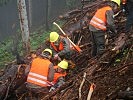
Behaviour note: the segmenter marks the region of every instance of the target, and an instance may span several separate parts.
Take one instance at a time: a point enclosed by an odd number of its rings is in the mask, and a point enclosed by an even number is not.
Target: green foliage
[[[5,64],[10,62],[14,60],[15,59],[15,55],[12,53],[16,52],[16,48],[20,55],[21,55],[23,54],[22,49],[22,41],[20,38],[17,43],[17,38],[16,41],[14,38],[9,38],[7,39],[6,40],[1,42],[0,45],[1,49],[0,47],[0,68],[2,68]],[[48,36],[48,33],[50,32],[43,32],[43,34],[39,34],[38,32],[34,32],[30,38],[31,44],[31,49],[35,49],[34,50],[38,48],[44,41]],[[14,42],[16,42],[14,45],[13,41],[14,39],[15,41]]]
[[[126,48],[123,52],[123,55],[125,55],[129,52],[128,51]]]
[[[1,46],[0,51],[0,68],[1,68],[7,63],[13,60],[14,58],[14,56],[12,56],[11,49],[12,49],[11,46],[12,44],[11,39],[7,39],[7,40],[1,43],[0,44],[0,48]]]
[[[4,65],[14,60],[15,59],[15,55],[12,54],[16,51],[16,48],[20,55],[22,55],[23,54],[22,49],[22,42],[20,32],[20,30],[17,30],[17,35],[7,39],[4,41],[0,42],[0,48],[1,46],[0,51],[0,69],[4,67]],[[39,27],[41,28],[36,31],[32,33],[31,32],[30,38],[30,42],[31,50],[35,50],[42,45],[49,36],[49,33],[52,31],[57,31],[58,33],[59,29],[56,27],[58,26],[52,25],[51,29],[49,31],[45,31],[43,27]],[[56,23],[60,25],[60,26],[63,25],[63,22],[60,21]],[[14,40],[16,41],[13,41]]]
[[[0,0],[0,5],[2,5],[6,4],[11,0]]]
[[[116,59],[115,63],[116,62],[120,62],[121,60],[120,59]]]
[[[44,32],[41,34],[37,33],[39,32],[35,32],[31,34],[33,35],[30,37],[30,41],[31,49],[33,50],[37,49],[40,45],[44,43],[46,38],[48,38],[50,32]]]
[[[129,52],[129,48],[125,48],[125,49],[118,52],[119,54],[118,53],[119,57],[118,55],[117,58],[116,57],[115,61],[113,65],[115,66],[123,61],[123,58],[126,57],[128,52]]]

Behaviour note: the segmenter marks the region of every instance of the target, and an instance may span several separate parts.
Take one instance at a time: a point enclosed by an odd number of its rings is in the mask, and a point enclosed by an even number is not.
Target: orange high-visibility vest
[[[51,63],[48,59],[44,59],[37,57],[39,58],[35,58],[32,63],[31,66],[31,68],[27,78],[27,82],[38,85],[44,87],[50,86],[53,85],[51,82],[47,81],[48,72],[50,63]]]
[[[63,77],[61,76],[65,77],[66,76],[66,72],[64,73],[54,73],[54,78],[52,83],[55,84],[57,82],[58,78]],[[54,69],[58,68],[58,66],[54,66]]]
[[[63,44],[64,43],[60,42],[58,47],[53,44],[55,43],[51,42],[51,46],[55,49],[54,50],[58,52],[64,49]]]
[[[107,7],[104,7],[100,9],[99,8],[93,17],[90,22],[90,24],[96,28],[101,29],[99,30],[104,30],[105,32],[106,28],[106,25],[107,21],[106,23],[107,18],[106,20],[106,15],[105,15],[107,10],[111,10],[113,9],[109,6],[105,6]]]

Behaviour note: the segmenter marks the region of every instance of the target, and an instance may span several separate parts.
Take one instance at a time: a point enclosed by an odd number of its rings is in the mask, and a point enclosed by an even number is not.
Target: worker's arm
[[[64,49],[58,53],[58,56],[60,56],[64,55],[68,52],[70,51],[70,43],[68,39],[66,38],[61,38],[61,40],[63,43],[63,45]]]
[[[65,81],[64,77],[59,77],[57,83],[55,83],[54,87],[57,88],[64,84],[65,82]]]
[[[32,65],[32,62],[36,59],[33,59],[31,63],[30,61],[30,64],[26,67],[25,72],[26,77],[30,71],[30,69]]]
[[[59,77],[57,83],[53,84],[55,85],[51,87],[49,91],[50,92],[56,89],[57,88],[58,88],[65,83],[64,77]]]
[[[47,79],[48,81],[52,82],[54,77],[54,69],[53,64],[52,62],[49,66],[49,69]]]
[[[108,10],[106,13],[107,23],[107,31],[109,27],[109,30],[113,32],[115,35],[117,33],[116,28],[114,21],[113,14],[114,16],[114,12],[112,10]]]
[[[57,50],[56,52],[55,50],[50,43],[50,49],[52,50],[53,54],[53,55],[57,54]]]
[[[30,70],[31,66],[29,65],[28,64],[25,70],[25,75],[27,76]]]

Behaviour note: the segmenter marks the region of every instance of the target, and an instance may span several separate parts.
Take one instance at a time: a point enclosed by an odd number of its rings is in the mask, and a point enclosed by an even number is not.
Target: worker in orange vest
[[[122,0],[122,6],[121,4],[122,11],[126,13],[126,17],[127,17],[125,31],[127,32],[124,32],[128,35],[129,33],[129,36],[132,32],[130,31],[133,30],[133,0]],[[132,37],[133,37],[133,36],[132,35]]]
[[[102,7],[99,7],[99,8],[96,12],[94,16],[92,18],[89,23],[89,30],[91,31],[92,41],[92,47],[93,47],[92,51],[92,55],[93,57],[97,55],[99,55],[103,53],[105,49],[105,33],[108,29],[114,33],[114,35],[117,33],[116,28],[115,26],[113,17],[114,13],[115,13],[120,9],[118,9],[120,5],[120,0],[113,0],[109,1],[106,1],[104,2],[105,6],[102,5]]]
[[[69,59],[71,54],[73,53],[73,51],[70,46],[71,46],[70,43],[66,37],[60,35],[56,32],[51,32],[50,35],[50,47],[52,50],[54,54],[54,59],[56,59],[60,57],[63,59],[66,58],[64,59]]]
[[[50,88],[49,92],[53,91],[54,89],[58,88],[66,82],[64,81],[65,79],[66,74],[67,76],[66,70],[68,67],[68,62],[65,60],[61,61],[57,66],[54,66],[55,73],[54,74],[54,80],[52,82],[54,85]]]
[[[50,60],[52,56],[52,50],[48,49],[46,49],[42,52],[41,56],[37,57],[32,61],[30,70],[28,74],[26,85],[27,89],[30,90],[31,90],[31,92],[37,96],[37,95],[42,93],[42,94],[46,92],[46,94],[49,90],[49,86],[50,87],[53,85],[52,82],[54,78],[54,70],[53,63],[50,62]]]

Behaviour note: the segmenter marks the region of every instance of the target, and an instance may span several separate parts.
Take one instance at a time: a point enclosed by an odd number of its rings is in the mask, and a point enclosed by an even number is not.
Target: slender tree
[[[22,36],[22,39],[24,51],[24,55],[29,53],[30,49],[29,33],[29,29],[28,24],[27,14],[25,0],[17,0],[18,8],[20,23],[21,30],[22,34],[21,32]]]
[[[28,7],[29,13],[29,26],[31,29],[32,23],[32,0],[28,0],[28,3],[29,7],[28,5],[29,9]]]
[[[45,21],[46,25],[45,23],[46,27],[46,30],[50,29],[49,28],[48,22],[49,12],[49,7],[48,9],[49,5],[49,0],[46,0],[46,14]]]
[[[6,4],[11,0],[0,0],[0,5]]]

